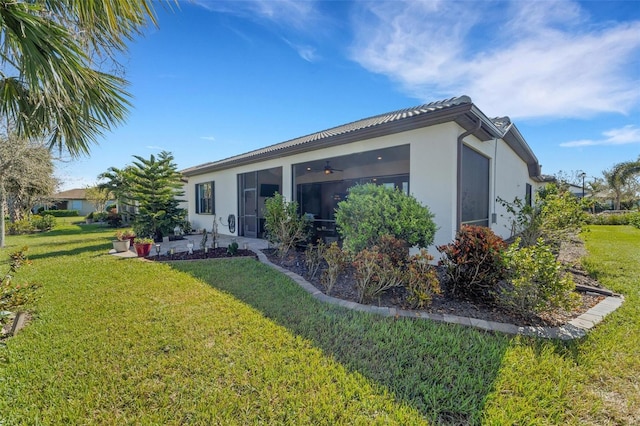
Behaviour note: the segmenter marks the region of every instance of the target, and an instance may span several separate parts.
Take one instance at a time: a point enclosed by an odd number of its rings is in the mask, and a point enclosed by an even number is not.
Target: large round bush
[[[391,235],[398,239],[404,240],[411,246],[426,247],[432,244],[436,228],[433,218],[434,216],[427,207],[422,205],[413,197],[399,190],[373,184],[365,184],[352,187],[346,200],[339,203],[335,216],[337,228],[344,242],[343,248],[352,253],[357,253],[364,249],[378,244],[382,236]]]

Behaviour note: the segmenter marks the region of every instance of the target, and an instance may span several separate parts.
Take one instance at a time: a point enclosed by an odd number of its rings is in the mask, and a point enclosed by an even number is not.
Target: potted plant
[[[112,241],[113,245],[113,249],[117,252],[124,252],[128,251],[130,246],[131,241],[127,236],[126,238],[124,232],[120,231],[118,231],[115,235],[116,239]]]
[[[92,224],[94,220],[94,212],[92,212],[85,216],[85,220],[86,224]]]
[[[136,250],[138,257],[147,257],[150,253],[154,240],[150,238],[135,238],[135,242],[134,246]]]

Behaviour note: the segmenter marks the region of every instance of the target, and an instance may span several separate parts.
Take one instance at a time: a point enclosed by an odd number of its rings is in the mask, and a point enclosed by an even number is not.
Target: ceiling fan
[[[344,171],[340,169],[336,169],[331,166],[329,161],[327,160],[323,170],[324,174],[329,175],[327,174],[332,174],[336,171]]]

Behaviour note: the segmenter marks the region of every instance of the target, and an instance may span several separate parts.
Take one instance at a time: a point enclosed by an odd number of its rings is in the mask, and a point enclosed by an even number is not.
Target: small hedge
[[[640,222],[640,212],[628,211],[630,212],[618,213],[615,214],[611,213],[605,213],[593,215],[588,215],[587,219],[587,223],[594,225],[634,225],[634,223]]]
[[[43,214],[50,215],[56,217],[73,217],[80,216],[79,211],[77,210],[48,210],[40,209],[38,210],[39,214]]]

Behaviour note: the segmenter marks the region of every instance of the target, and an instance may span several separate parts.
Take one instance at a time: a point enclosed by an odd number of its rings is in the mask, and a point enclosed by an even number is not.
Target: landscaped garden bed
[[[478,301],[463,300],[451,296],[442,268],[437,268],[440,279],[441,293],[433,295],[431,303],[419,310],[431,313],[446,314],[512,324],[520,326],[558,326],[566,323],[582,314],[602,300],[605,296],[593,292],[577,291],[580,298],[579,304],[570,311],[564,311],[548,312],[535,317],[529,317],[519,316],[515,314]],[[305,260],[305,254],[303,250],[290,250],[286,256],[281,259],[276,249],[262,250],[272,263],[296,273],[306,279],[319,290],[327,294],[326,288],[322,281],[322,277],[327,266],[324,262],[313,277],[309,276]],[[585,253],[582,241],[572,239],[563,245],[559,258],[565,265],[572,265],[568,272],[580,287],[584,286],[597,288],[601,285],[580,267],[578,261]],[[355,272],[353,267],[349,266],[338,278],[328,295],[345,300],[358,302],[358,294],[355,284]],[[378,306],[399,308],[408,310],[412,309],[407,299],[409,294],[406,287],[394,287],[382,293],[374,300],[368,303]]]

